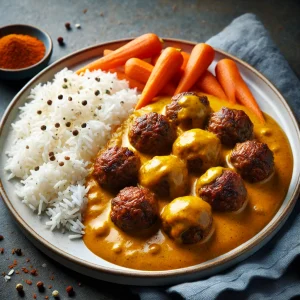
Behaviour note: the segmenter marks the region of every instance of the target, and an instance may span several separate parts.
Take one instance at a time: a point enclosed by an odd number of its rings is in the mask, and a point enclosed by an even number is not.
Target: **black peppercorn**
[[[74,136],[77,136],[79,134],[78,130],[75,130],[72,132]]]
[[[82,128],[86,128],[87,124],[85,123],[84,122],[81,126]]]
[[[64,44],[64,40],[63,37],[58,37],[57,40],[59,44],[59,45],[63,45]]]
[[[100,91],[98,90],[97,91],[96,89],[95,94],[97,97],[100,93]]]
[[[63,98],[63,95],[59,95],[58,98],[60,100],[64,99]]]
[[[52,100],[48,100],[47,103],[48,105],[52,105]]]
[[[44,125],[42,125],[41,128],[41,130],[44,130],[42,131],[46,130],[46,126]]]
[[[83,106],[86,106],[87,104],[87,100],[83,100],[82,103]]]
[[[58,124],[57,122],[55,125],[56,128],[59,128],[60,126],[59,122]]]
[[[68,121],[65,125],[67,126],[65,127],[70,127],[71,125],[70,121],[69,123]]]

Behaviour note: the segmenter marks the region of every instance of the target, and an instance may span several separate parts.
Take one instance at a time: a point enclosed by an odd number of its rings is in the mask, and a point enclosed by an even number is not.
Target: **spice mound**
[[[45,46],[42,41],[34,37],[28,35],[16,34],[10,34],[0,38],[0,68],[9,69],[20,69],[28,67],[37,63],[44,57],[45,53]]]

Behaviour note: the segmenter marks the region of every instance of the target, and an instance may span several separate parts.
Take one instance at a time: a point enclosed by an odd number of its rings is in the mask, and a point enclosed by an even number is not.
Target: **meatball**
[[[200,198],[195,196],[187,196],[181,197],[175,199],[165,206],[161,214],[162,226],[163,230],[173,239],[178,243],[189,244],[193,244],[203,240],[208,236],[212,228],[212,217],[211,208],[209,204],[204,201]]]
[[[137,182],[138,177],[138,173],[140,166],[140,161],[139,157],[135,155],[132,151],[125,147],[113,146],[115,147],[109,148],[100,155],[96,160],[94,164],[94,169],[93,173],[99,184],[107,188],[117,190],[121,189],[126,186],[135,185]]]
[[[156,156],[141,166],[139,173],[139,183],[144,186],[150,189],[159,195],[163,197],[169,197],[173,198],[184,195],[187,191],[189,186],[188,179],[188,172],[185,163],[177,157],[172,155],[167,156]]]
[[[175,95],[172,99],[172,102],[166,106],[166,117],[177,125],[182,125],[186,129],[199,128],[203,128],[205,123],[208,118],[211,111],[210,105],[208,100],[206,96],[199,96],[193,92],[186,92]]]
[[[175,127],[170,124],[167,118],[163,115],[156,113],[151,112],[151,113],[143,115],[135,119],[135,122],[131,126],[128,134],[130,143],[139,151],[143,153],[150,154],[159,155],[168,154],[176,137],[176,131]]]
[[[110,216],[113,223],[118,227],[125,232],[129,232],[135,230],[137,231],[146,229],[151,227],[157,221],[159,216],[158,207],[158,203],[156,198],[154,194],[149,190],[145,188],[137,187],[126,187],[120,191],[116,197],[112,199],[111,204],[111,209]]]
[[[237,171],[246,180],[253,183],[261,181],[265,179],[271,175],[274,169],[274,159],[273,152],[269,148],[267,144],[254,140],[250,141],[247,141],[243,143],[238,143],[232,151],[230,158],[230,161]]]
[[[211,205],[212,209],[216,211],[237,211],[242,208],[247,198],[247,191],[245,187],[242,179],[240,175],[235,172],[231,170],[220,167],[210,169],[204,174],[199,178],[196,184],[196,194]]]
[[[242,110],[231,109],[224,107],[221,110],[212,114],[208,123],[207,130],[217,135],[221,141],[221,143],[227,146],[232,147],[238,142],[242,142],[253,139],[253,124],[247,114]]]
[[[206,171],[210,167],[218,165],[221,148],[221,144],[217,136],[210,132],[199,129],[193,129],[185,132],[177,138],[173,145],[172,153],[182,159],[187,161],[187,165],[190,172],[202,172]]]

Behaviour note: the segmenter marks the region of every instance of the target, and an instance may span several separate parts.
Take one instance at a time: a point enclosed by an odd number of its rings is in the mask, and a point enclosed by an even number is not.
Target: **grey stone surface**
[[[248,0],[240,1],[227,0],[219,1],[208,0],[196,1],[171,1],[167,0],[157,1],[97,1],[87,0],[83,1],[59,0],[48,1],[28,0],[0,0],[0,27],[7,24],[20,23],[35,25],[49,32],[54,42],[54,49],[51,63],[63,56],[90,45],[120,38],[133,37],[143,33],[152,31],[164,37],[178,38],[195,41],[204,41],[221,30],[234,18],[246,12],[252,12],[258,15],[270,32],[272,37],[298,76],[300,75],[300,2],[296,0],[281,1],[277,0],[269,0],[255,1]],[[34,247],[19,230],[8,212],[2,200],[0,200],[0,235],[6,237],[0,243],[0,248],[4,247],[4,254],[0,254],[0,272],[8,272],[8,266],[17,258],[18,264],[14,270],[20,270],[22,266],[30,269],[30,265],[38,269],[38,276],[22,273],[12,275],[12,279],[7,283],[0,276],[0,299],[19,299],[15,287],[16,283],[29,279],[34,283],[30,286],[23,282],[25,293],[23,299],[33,299],[33,294],[37,293],[37,299],[43,299],[47,294],[51,300],[51,292],[56,288],[60,293],[60,299],[69,299],[64,289],[70,284],[75,288],[75,299],[130,299],[134,297],[127,287],[94,280],[76,273],[67,269],[50,259]],[[17,93],[27,81],[17,82],[0,81],[0,116],[16,93]],[[38,293],[35,283],[40,280],[44,281],[47,289],[43,294]],[[25,255],[20,257],[11,254],[12,248],[21,248]],[[64,47],[60,47],[56,40],[58,36],[64,37],[66,43]],[[63,25],[69,21],[72,25],[72,31],[67,31]],[[74,28],[75,23],[81,23],[81,29]],[[233,294],[229,296],[237,296],[242,298],[242,294]],[[26,262],[26,258],[30,258],[30,262]],[[80,281],[83,286],[77,286]],[[52,284],[52,290],[47,287]],[[53,274],[54,280],[49,279]],[[294,272],[292,267],[289,272]],[[45,263],[47,267],[41,267]]]

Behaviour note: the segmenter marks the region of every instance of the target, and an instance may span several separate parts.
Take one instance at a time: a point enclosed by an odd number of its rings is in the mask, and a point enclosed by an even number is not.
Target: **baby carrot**
[[[184,59],[178,49],[171,47],[167,47],[160,56],[155,66],[154,66],[150,76],[147,82],[139,100],[139,101],[134,109],[138,109],[150,103],[153,98],[157,95],[166,84],[180,68]]]
[[[213,48],[207,44],[202,43],[195,45],[191,53],[185,68],[182,76],[175,92],[175,94],[188,91],[196,82],[199,78],[213,61],[215,52]]]
[[[231,102],[235,103],[236,97],[240,103],[252,110],[261,121],[264,122],[264,118],[262,113],[253,95],[243,79],[240,73],[236,64],[233,60],[229,59],[223,59],[218,62],[216,68],[216,72],[217,78],[224,90],[227,96]]]
[[[162,46],[161,41],[158,36],[152,33],[148,33],[141,36],[133,40],[109,54],[98,59],[80,69],[75,72],[78,74],[85,72],[88,68],[91,72],[93,70],[100,69],[105,71],[116,67],[121,66],[129,59],[133,57],[144,58],[151,57],[156,54],[160,53]]]
[[[131,78],[139,81],[146,84],[152,72],[154,67],[150,64],[144,61],[137,58],[130,58],[125,64],[125,74],[129,77]],[[175,91],[175,86],[169,82],[165,84],[161,91],[162,94],[171,95],[173,95]]]
[[[196,85],[200,90],[201,91],[205,93],[210,94],[217,97],[221,99],[227,100],[227,97],[222,88],[220,84],[217,80],[213,74],[211,74],[207,69],[202,76],[199,79],[196,84]]]
[[[109,49],[104,49],[103,52],[103,56],[107,56],[107,55],[112,53],[114,51]]]
[[[115,72],[118,79],[121,80],[127,80],[130,88],[137,88],[137,90],[141,92],[144,88],[146,86],[142,83],[129,77],[124,73],[119,71],[118,71],[116,72]]]
[[[234,67],[232,67],[231,60],[227,59],[221,59],[217,64],[215,70],[217,79],[221,85],[230,103],[235,104],[236,102],[235,85],[236,75],[236,71]]]

